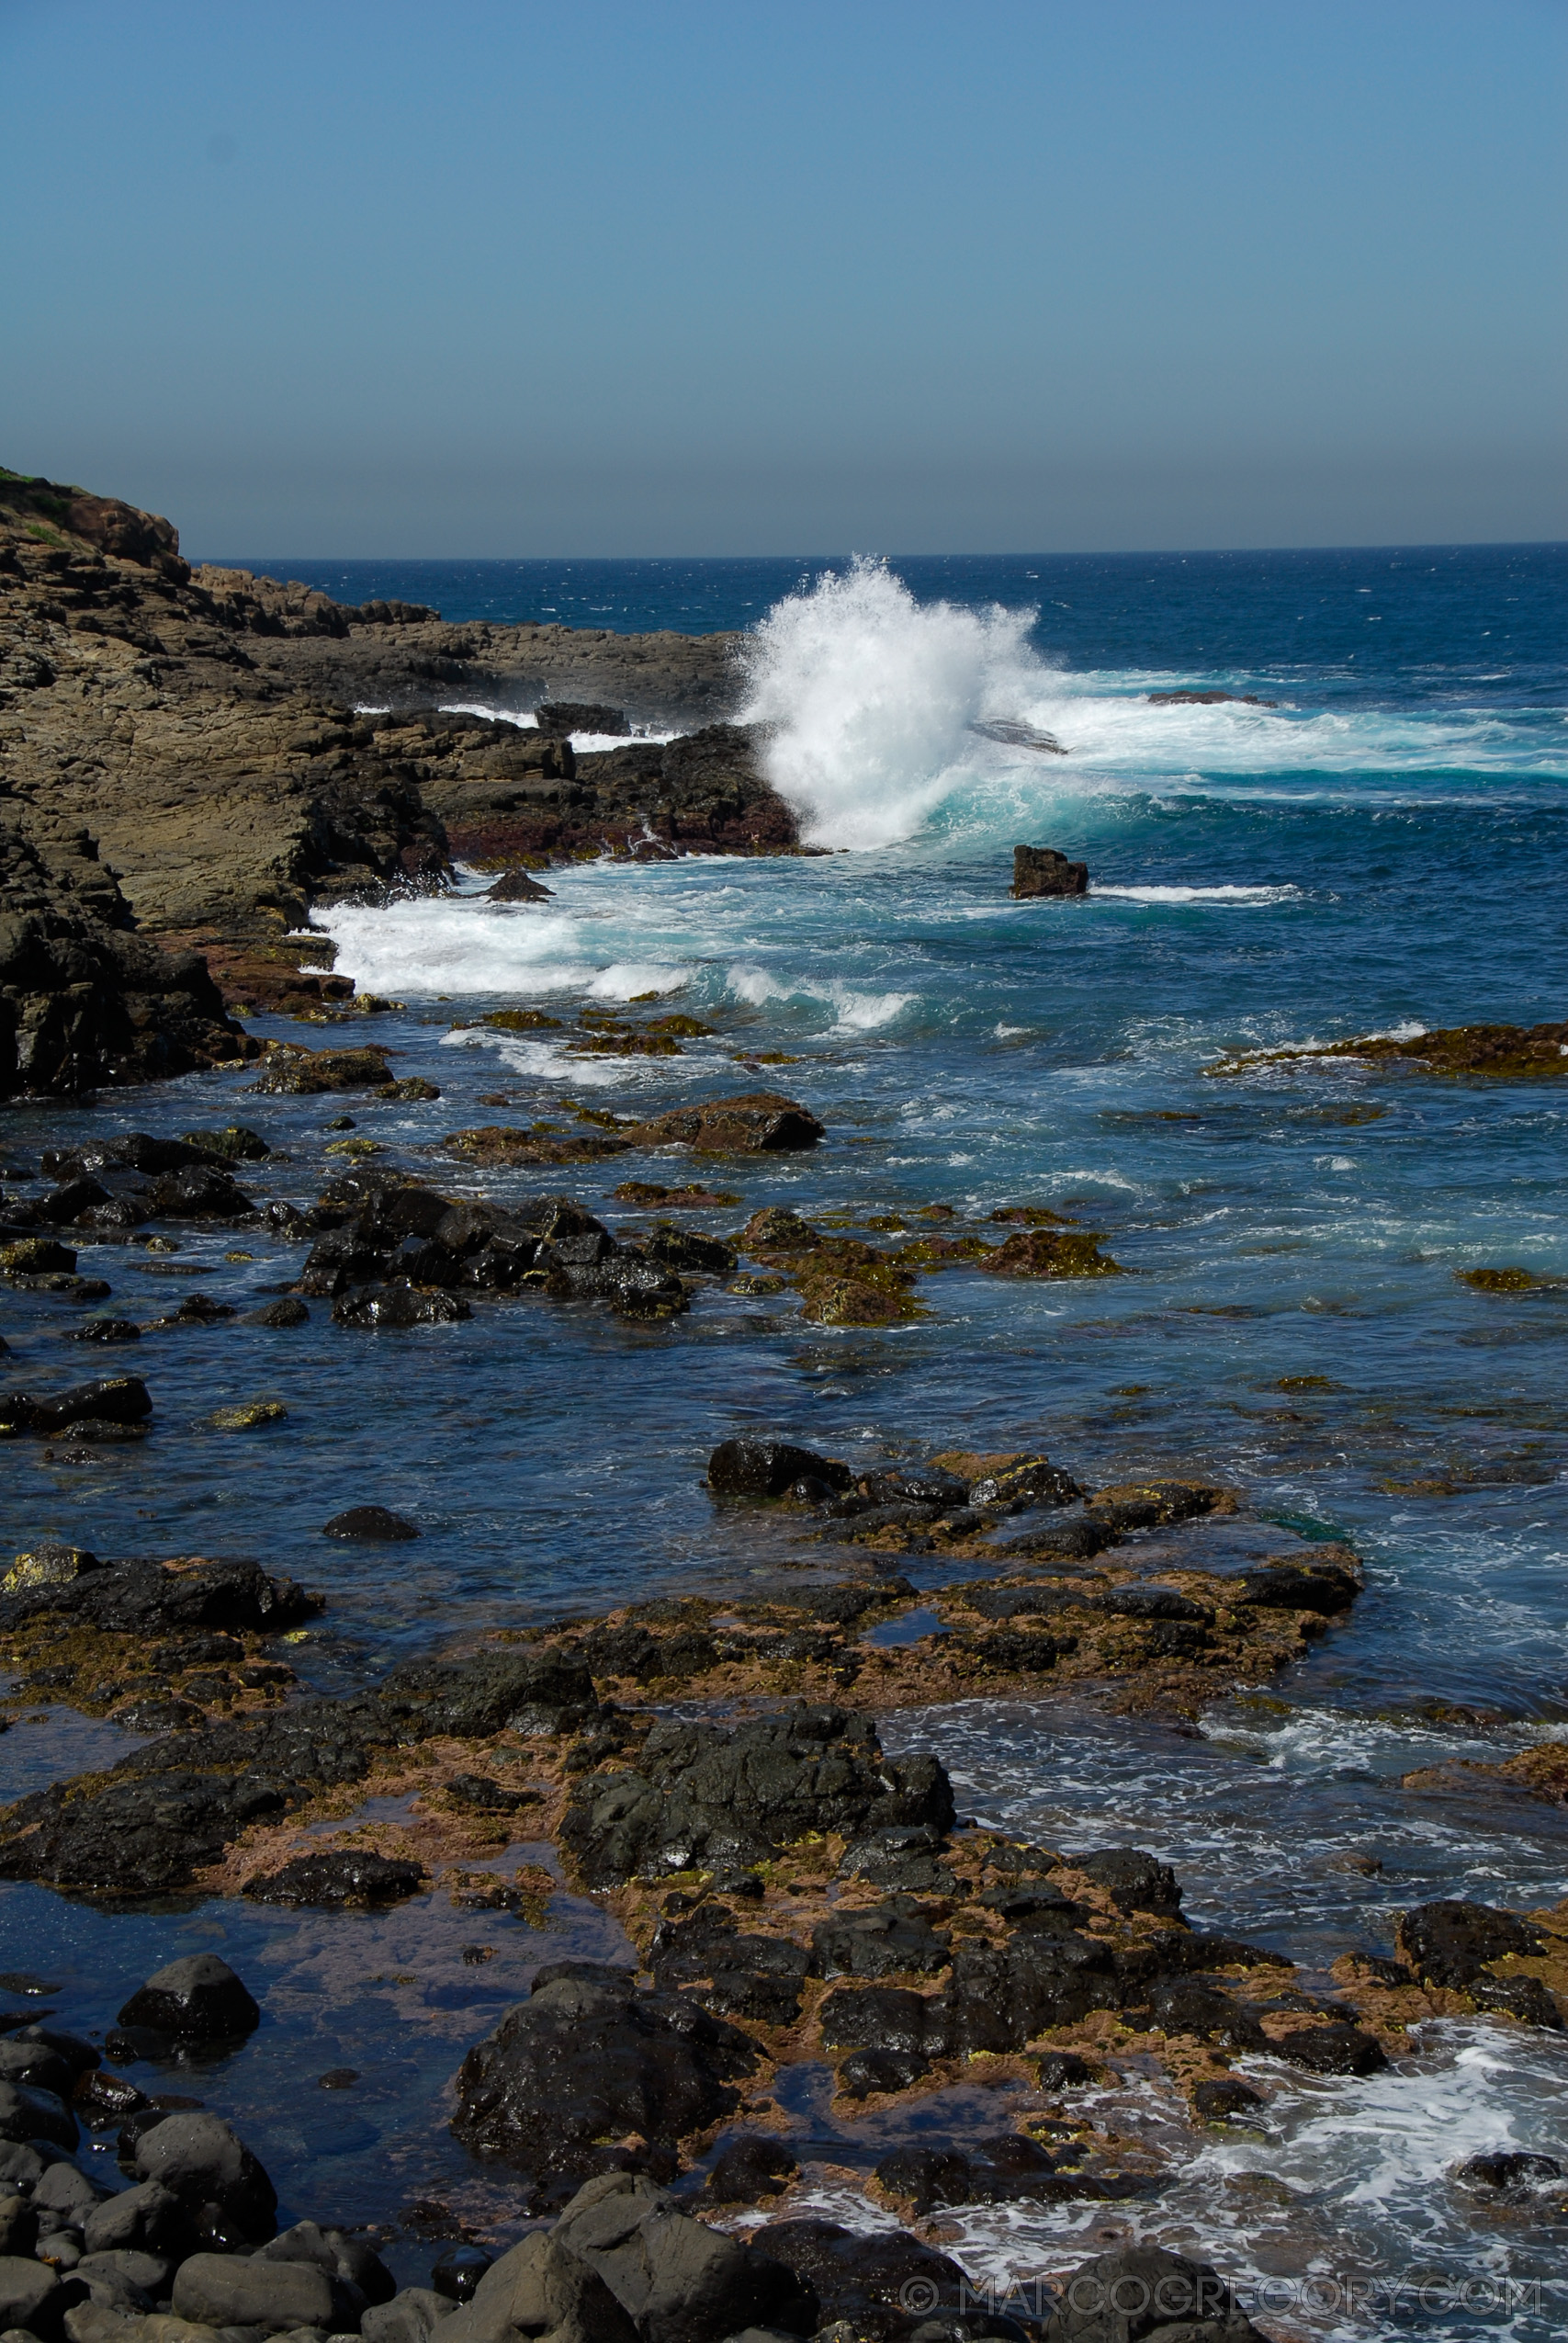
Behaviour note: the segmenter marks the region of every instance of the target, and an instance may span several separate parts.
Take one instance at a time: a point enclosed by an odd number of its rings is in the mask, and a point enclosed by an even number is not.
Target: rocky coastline
[[[1114,1475],[1081,1464],[1070,1438],[1025,1448],[969,1409],[944,1435],[849,1456],[759,1428],[708,1453],[702,1500],[740,1556],[699,1591],[491,1613],[455,1631],[436,1587],[418,1654],[323,1691],[299,1647],[333,1608],[304,1564],[270,1568],[126,1529],[100,1552],[19,1528],[0,1559],[0,1650],[15,1714],[66,1715],[103,1741],[0,1810],[0,1881],[92,1919],[263,1911],[366,1930],[426,1905],[463,1918],[465,1965],[531,1944],[527,1986],[447,2063],[428,2122],[505,2191],[506,2213],[481,2225],[427,2196],[367,2223],[321,2165],[290,2204],[221,2102],[234,2054],[277,2077],[284,1996],[247,1961],[184,1953],[58,2027],[41,1977],[0,1979],[0,2343],[1292,2343],[1307,2330],[1236,2298],[1217,2231],[1179,2252],[1135,2243],[1134,2211],[1156,2217],[1181,2152],[1256,2145],[1295,2084],[1371,2092],[1432,2027],[1494,2024],[1534,2046],[1568,2033],[1568,1904],[1427,1896],[1400,1909],[1389,1952],[1314,1961],[1190,1921],[1179,1867],[1117,1831],[1052,1846],[976,1819],[939,1726],[962,1705],[1187,1737],[1230,1696],[1260,1701],[1333,1652],[1374,1598],[1351,1538],[1201,1468],[1199,1441],[1122,1439]],[[818,1205],[769,1180],[851,1143],[794,1057],[642,993],[623,1006],[483,1008],[445,1039],[539,1039],[584,1070],[617,1059],[651,1076],[635,1108],[498,1090],[474,1121],[393,1048],[305,921],[315,907],[446,887],[457,861],[493,871],[500,901],[546,900],[550,869],[581,858],[807,852],[738,712],[735,640],[447,624],[414,604],[337,605],[306,588],[184,562],[170,523],[84,492],[0,473],[0,1095],[24,1112],[33,1157],[0,1164],[0,1294],[33,1316],[0,1364],[0,1455],[79,1476],[187,1442],[166,1392],[171,1347],[256,1328],[280,1353],[323,1327],[343,1388],[389,1351],[413,1385],[427,1343],[646,1342],[650,1364],[719,1306],[757,1306],[868,1352],[1022,1293],[1136,1292],[1127,1217],[993,1198],[980,1172],[969,1205]],[[1371,1082],[1544,1082],[1568,1067],[1568,1025],[1538,1023],[1235,1053],[1202,1070],[1271,1081],[1326,1057]],[[976,2208],[1117,2208],[1027,2286],[977,2287],[962,2220]],[[1562,2167],[1508,2137],[1446,2168],[1442,2184],[1483,2223],[1568,2207]],[[1549,1736],[1497,1762],[1426,1765],[1403,1778],[1416,1798],[1487,1794],[1526,1811],[1568,1802],[1564,1743]],[[221,1120],[181,1092],[183,1131],[91,1127],[99,1096],[189,1075],[220,1076]],[[423,1534],[365,1490],[320,1528],[371,1563]],[[1466,1307],[1535,1307],[1557,1282],[1511,1263],[1459,1270]],[[265,1446],[290,1407],[263,1395],[205,1409],[201,1435]],[[1015,897],[1083,899],[1087,866],[1019,846]],[[180,1252],[214,1242],[268,1279],[243,1307]],[[554,1957],[564,1904],[594,1918],[598,1955]],[[1156,2093],[1168,2143],[1121,2120],[1118,2091]],[[331,1118],[288,1147],[267,1118],[305,1101]],[[441,707],[448,696],[540,713],[533,730]],[[242,1020],[263,1013],[339,1031],[263,1041]],[[822,2171],[864,2211],[871,2225],[824,2211]],[[1277,1378],[1274,1401],[1335,1387],[1309,1374]],[[180,1276],[150,1302],[130,1272]]]

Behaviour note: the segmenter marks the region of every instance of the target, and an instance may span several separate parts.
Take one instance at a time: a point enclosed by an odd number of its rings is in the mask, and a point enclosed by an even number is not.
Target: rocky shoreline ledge
[[[96,1704],[152,1661],[185,1691],[172,1729],[111,1766],[20,1800],[0,1817],[0,1873],[96,1898],[231,1895],[298,1907],[378,1911],[432,1888],[474,1914],[536,1923],[560,1882],[603,1905],[625,1931],[620,1960],[553,1962],[455,2074],[451,2131],[474,2157],[514,2175],[520,2213],[537,2224],[506,2253],[447,2252],[427,2287],[399,2290],[370,2244],[332,2226],[330,2204],[276,2236],[276,2195],[257,2160],[223,2120],[141,2089],[136,2073],[197,2038],[233,2045],[261,2015],[243,1983],[209,1954],[151,1976],[96,2044],[13,2013],[2,2021],[0,2294],[11,2326],[73,2343],[197,2343],[310,2329],[406,2342],[521,2335],[717,2343],[744,2333],[876,2343],[1103,2334],[1082,2312],[1098,2287],[1147,2282],[1205,2303],[1213,2323],[1150,2316],[1133,2331],[1170,2343],[1247,2343],[1257,2332],[1205,2265],[1147,2247],[1093,2257],[1047,2299],[983,2308],[942,2244],[943,2218],[963,2205],[1157,2202],[1161,2155],[1107,2126],[1095,2088],[1123,2071],[1163,2074],[1196,2127],[1266,2132],[1270,2084],[1247,2056],[1349,2081],[1383,2073],[1430,2019],[1482,2012],[1560,2033],[1568,2004],[1568,1907],[1524,1915],[1450,1900],[1405,1912],[1393,1959],[1344,1958],[1325,1995],[1276,1951],[1192,1928],[1172,1868],[1136,1848],[1046,1849],[964,1818],[939,1759],[883,1751],[876,1715],[983,1689],[1055,1690],[1064,1645],[993,1624],[1020,1614],[986,1599],[1004,1590],[1092,1638],[1101,1689],[1168,1699],[1171,1626],[1196,1634],[1205,1589],[1220,1668],[1285,1658],[1354,1602],[1355,1557],[1324,1547],[1224,1580],[1167,1544],[1173,1526],[1195,1542],[1235,1500],[1190,1484],[1103,1491],[1088,1502],[1045,1458],[989,1456],[862,1475],[783,1443],[729,1442],[709,1462],[714,1501],[771,1509],[784,1535],[822,1519],[863,1525],[864,1575],[807,1593],[798,1605],[656,1601],[597,1619],[493,1636],[466,1655],[406,1663],[364,1694],[285,1702],[287,1672],[243,1658],[309,1608],[299,1590],[236,1565],[108,1563],[60,1548],[19,1558],[0,1602],[11,1663],[59,1658],[53,1695]],[[934,1635],[878,1645],[877,1631],[920,1615],[890,1553],[917,1525],[885,1519],[890,1499],[938,1528],[943,1513],[1070,1514],[1145,1567],[1090,1594],[1035,1534],[1009,1542],[1031,1573],[967,1580],[942,1608],[978,1679],[932,1669]],[[864,2235],[792,2206],[794,2070],[820,2072],[852,2122],[980,2086],[995,2096],[995,2130],[966,2150],[916,2132],[860,2179],[902,2227]],[[1478,2156],[1454,2182],[1482,2195],[1550,2184],[1549,2157]],[[130,2188],[106,2196],[70,2160],[82,2126],[114,2131]],[[1256,1640],[1228,1644],[1222,1603],[1257,1622]]]

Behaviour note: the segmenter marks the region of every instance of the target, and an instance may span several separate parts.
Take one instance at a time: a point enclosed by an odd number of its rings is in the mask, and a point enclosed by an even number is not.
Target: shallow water
[[[182,1328],[104,1354],[62,1341],[67,1305],[6,1293],[7,1378],[35,1387],[131,1365],[154,1390],[154,1435],[84,1466],[8,1448],[6,1528],[124,1552],[249,1554],[323,1590],[330,1608],[289,1655],[311,1683],[347,1687],[435,1638],[670,1590],[787,1585],[798,1526],[714,1507],[700,1478],[716,1440],[755,1427],[851,1456],[1036,1445],[1092,1483],[1164,1468],[1212,1474],[1245,1489],[1261,1518],[1229,1532],[1238,1558],[1294,1536],[1346,1535],[1367,1559],[1370,1591],[1292,1676],[1179,1732],[1057,1707],[981,1704],[888,1723],[887,1740],[940,1751],[968,1810],[1065,1846],[1136,1842],[1176,1864],[1194,1918],[1258,1938],[1322,1970],[1348,1947],[1386,1950],[1400,1908],[1448,1892],[1523,1907],[1568,1893],[1568,1828],[1557,1809],[1486,1790],[1406,1791],[1413,1768],[1502,1756],[1568,1726],[1567,1286],[1487,1296],[1454,1273],[1506,1262],[1568,1275],[1562,1207],[1568,1086],[1460,1084],[1330,1062],[1208,1078],[1224,1050],[1477,1020],[1561,1018],[1566,1008],[1562,555],[1539,549],[1108,563],[902,566],[923,600],[863,571],[776,616],[756,669],[781,727],[781,769],[832,855],[558,871],[544,910],[451,896],[333,915],[340,968],[407,1005],[363,1030],[444,1091],[424,1106],[248,1097],[243,1075],[204,1077],[84,1110],[8,1109],[0,1146],[18,1164],[74,1132],[247,1120],[287,1156],[242,1175],[263,1196],[315,1194],[342,1111],[398,1165],[454,1127],[779,1085],[823,1115],[829,1138],[814,1155],[712,1170],[744,1203],[682,1218],[719,1232],[767,1202],[855,1218],[940,1202],[976,1222],[1005,1204],[1047,1204],[1099,1229],[1125,1277],[1030,1287],[953,1269],[922,1284],[930,1319],[882,1332],[806,1327],[793,1302],[701,1291],[686,1319],[647,1329],[529,1298],[412,1336],[351,1334],[316,1303],[306,1329]],[[424,2193],[502,2219],[507,2188],[445,2143],[442,2086],[539,1960],[605,1926],[564,1896],[545,1939],[512,1921],[495,1962],[461,1964],[479,1923],[428,1898],[373,1923],[233,1907],[110,1916],[19,1887],[0,1889],[0,1958],[61,1980],[62,2016],[102,2028],[140,1974],[215,1932],[266,2005],[264,2031],[197,2091],[240,2121],[298,2210],[383,2218]],[[976,2274],[1061,2266],[1107,2224],[1196,2240],[1255,2280],[1359,2270],[1551,2277],[1564,2239],[1541,2217],[1476,2210],[1443,2177],[1463,2153],[1507,2144],[1568,2156],[1562,2040],[1480,2022],[1431,2028],[1393,2076],[1329,2083],[1277,2069],[1268,2142],[1195,2137],[1148,2080],[1129,2082],[1127,2123],[1163,2142],[1179,2174],[1154,2206],[970,2210],[957,2219]],[[572,1059],[555,1036],[454,1028],[500,1002],[619,1002],[653,990],[718,1028],[675,1060]],[[105,1247],[84,1259],[126,1314],[150,1319],[188,1286],[248,1302],[296,1273],[299,1251],[192,1229],[173,1259]],[[56,1713],[0,1737],[6,1794],[111,1754],[114,1731]],[[604,1200],[623,1178],[689,1178],[673,1156],[445,1185],[576,1193],[621,1229],[645,1217]],[[1077,902],[1012,903],[1010,847],[1025,836],[1089,860],[1094,891]],[[419,1545],[354,1548],[320,1536],[332,1512],[370,1500],[413,1515]],[[1429,2333],[1546,2335],[1551,2311],[1476,2309],[1477,2297],[1409,2314]],[[1380,2323],[1320,2296],[1279,2305],[1280,2332],[1364,2336]],[[1182,684],[1263,693],[1280,707],[1152,708],[1145,694]],[[1002,715],[1055,732],[1067,758],[1010,752],[965,729]],[[279,1397],[288,1421],[246,1436],[209,1429],[217,1406]],[[651,587],[629,572],[615,583],[626,624],[671,623]],[[757,579],[707,578],[707,623],[728,624]],[[365,2070],[356,2092],[320,2093],[312,2077],[339,2063]],[[976,617],[990,600],[1041,605],[1038,626]],[[818,2143],[826,2165],[863,2163],[837,2137]],[[745,1050],[799,1061],[750,1070]]]

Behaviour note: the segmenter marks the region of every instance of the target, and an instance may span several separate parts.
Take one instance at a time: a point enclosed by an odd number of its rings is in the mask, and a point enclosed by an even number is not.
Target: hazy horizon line
[[[571,562],[585,564],[703,562],[833,564],[868,558],[892,564],[902,561],[1127,560],[1276,557],[1295,554],[1425,554],[1466,551],[1516,552],[1568,550],[1568,538],[1540,539],[1463,538],[1394,542],[1348,541],[1274,546],[1200,546],[1130,549],[1028,549],[978,552],[904,550],[865,557],[853,551],[800,553],[789,551],[758,554],[586,554],[565,552],[545,554],[300,553],[286,556],[192,554],[182,546],[184,558],[197,564],[259,570],[263,564],[288,563],[507,565]]]

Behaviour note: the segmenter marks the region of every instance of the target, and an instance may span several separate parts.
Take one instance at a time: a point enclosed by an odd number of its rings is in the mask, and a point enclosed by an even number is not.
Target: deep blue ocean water
[[[331,916],[340,968],[406,1005],[373,1030],[444,1092],[430,1106],[353,1105],[357,1130],[402,1163],[504,1092],[521,1121],[583,1102],[623,1110],[776,1081],[824,1116],[829,1138],[813,1157],[735,1168],[744,1206],[696,1217],[717,1231],[769,1201],[856,1217],[941,1201],[977,1222],[1003,1204],[1046,1203],[1102,1231],[1124,1279],[1020,1287],[955,1271],[929,1282],[930,1319],[882,1333],[806,1327],[792,1304],[704,1292],[686,1319],[651,1330],[533,1301],[479,1309],[469,1325],[400,1338],[225,1327],[147,1337],[137,1354],[160,1409],[155,1440],[86,1469],[7,1453],[18,1545],[51,1534],[109,1551],[247,1553],[322,1588],[332,1608],[293,1656],[312,1682],[349,1685],[437,1636],[679,1589],[773,1584],[790,1550],[779,1525],[715,1513],[700,1477],[716,1439],[755,1427],[853,1457],[1031,1444],[1094,1482],[1161,1468],[1213,1473],[1282,1526],[1348,1535],[1368,1561],[1370,1593],[1293,1677],[1219,1705],[1196,1737],[1061,1711],[978,1704],[886,1734],[946,1752],[972,1810],[1069,1845],[1113,1838],[1153,1847],[1179,1868],[1193,1914],[1325,1965],[1349,1945],[1385,1949],[1399,1908],[1447,1892],[1523,1907],[1568,1894],[1568,1829],[1557,1810],[1487,1792],[1404,1790],[1412,1768],[1500,1756],[1568,1726],[1568,1284],[1486,1296],[1456,1273],[1510,1263],[1568,1281],[1563,1202],[1568,1085],[1461,1084],[1330,1061],[1212,1077],[1225,1051],[1474,1021],[1568,1016],[1564,548],[836,563],[254,563],[340,595],[431,601],[447,616],[640,629],[757,628],[749,688],[821,858],[582,866],[551,875],[547,907],[487,906],[476,889]],[[95,2025],[152,1955],[220,1941],[273,1979],[266,2030],[210,2083],[302,2210],[389,2211],[387,2175],[423,2171],[496,2219],[505,2194],[436,2140],[440,2081],[547,1948],[520,1928],[482,1972],[455,1962],[471,1924],[432,1897],[374,1927],[204,1908],[114,1919],[17,1888],[0,1892],[6,1958],[61,1979],[60,2009]],[[1149,2235],[1201,2237],[1254,2274],[1356,2267],[1556,2274],[1568,2227],[1547,2220],[1488,2228],[1443,2178],[1460,2153],[1503,2145],[1568,2154],[1562,2042],[1483,2023],[1435,2028],[1376,2083],[1290,2083],[1273,2142],[1183,2147],[1180,2182],[1143,2224]],[[77,1111],[11,1109],[0,1135],[16,1160],[73,1131],[246,1119],[292,1160],[263,1168],[262,1194],[313,1195],[343,1102],[256,1099],[219,1075]],[[489,1006],[617,1003],[654,990],[717,1027],[676,1060],[570,1059],[553,1039],[458,1027]],[[0,1777],[19,1786],[118,1744],[62,1714],[0,1740]],[[964,2216],[976,2264],[1058,2253],[1084,2226],[1073,2211]],[[235,1301],[287,1278],[295,1257],[192,1234],[176,1263]],[[1008,897],[1011,844],[1025,838],[1089,861],[1087,900],[1019,905]],[[56,1304],[9,1297],[6,1330],[29,1382],[74,1379]],[[331,2138],[276,2091],[344,2059],[378,2076]],[[329,1513],[371,1500],[419,1520],[417,1546],[343,1548],[319,1535]],[[610,1168],[484,1183],[570,1190],[629,1228],[611,1186],[685,1169],[621,1158]],[[130,1252],[112,1259],[116,1307],[150,1317],[181,1284]],[[246,1441],[203,1429],[216,1404],[279,1396],[288,1421]],[[1544,2336],[1555,2322],[1447,2311],[1427,2331]],[[968,729],[1001,717],[1055,736],[1066,756],[1005,747]],[[1218,688],[1277,704],[1157,707],[1150,692]],[[751,1075],[739,1051],[784,1051],[799,1062]],[[1321,2305],[1303,2332],[1368,2333]],[[563,1898],[561,1929],[604,1925]]]

